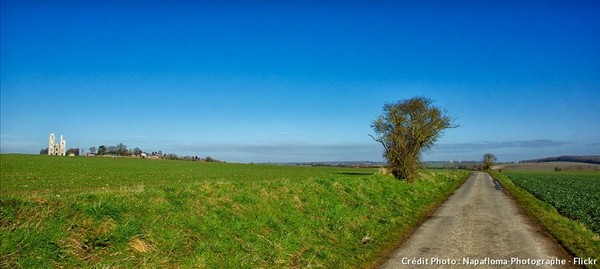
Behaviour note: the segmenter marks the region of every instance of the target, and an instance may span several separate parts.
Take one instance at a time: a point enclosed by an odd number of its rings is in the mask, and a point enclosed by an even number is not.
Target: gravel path
[[[488,173],[476,172],[427,220],[414,233],[381,268],[540,268],[572,268],[573,259],[567,255],[550,239],[519,210],[514,201],[503,192],[501,186],[496,184]],[[552,262],[560,262],[565,261],[566,265],[559,265],[549,266]]]

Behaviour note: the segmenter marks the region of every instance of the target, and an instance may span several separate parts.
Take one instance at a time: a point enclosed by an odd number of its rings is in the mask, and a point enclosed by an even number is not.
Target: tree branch
[[[370,136],[373,140],[382,144],[386,153],[390,152],[389,151],[387,146],[384,142],[383,139],[379,138],[379,139],[370,134],[367,135]]]

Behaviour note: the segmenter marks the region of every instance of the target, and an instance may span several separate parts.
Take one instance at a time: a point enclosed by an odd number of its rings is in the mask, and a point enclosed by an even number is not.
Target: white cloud
[[[380,146],[374,143],[365,144],[359,143],[337,144],[309,144],[297,142],[290,142],[288,143],[260,144],[230,144],[208,145],[180,145],[171,147],[168,149],[178,152],[185,152],[190,155],[207,155],[229,161],[240,162],[267,162],[265,161],[280,162],[329,161],[363,161],[367,160],[381,161],[381,150]]]
[[[549,140],[550,139],[538,139],[534,140],[496,141],[485,141],[473,143],[456,143],[438,144],[424,154],[426,158],[432,160],[477,160],[481,159],[484,153],[492,153],[496,155],[500,161],[517,161],[525,159],[529,159],[563,155],[587,155],[591,154],[590,147],[578,142]]]
[[[457,143],[439,144],[433,147],[433,150],[438,151],[452,151],[463,152],[477,150],[491,150],[495,149],[518,148],[545,148],[563,146],[572,142],[557,141],[544,139],[538,139],[536,140],[529,140],[507,141],[486,141],[475,143]]]

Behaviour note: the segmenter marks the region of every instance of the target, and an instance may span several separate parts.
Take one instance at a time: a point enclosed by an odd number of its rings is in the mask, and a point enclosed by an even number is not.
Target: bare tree
[[[451,118],[441,109],[432,105],[433,100],[423,97],[416,97],[399,101],[395,103],[391,103],[385,104],[383,108],[384,113],[377,118],[371,126],[377,135],[369,135],[376,141],[382,144],[384,148],[384,157],[388,160],[387,168],[396,179],[405,179],[409,182],[414,182],[418,175],[418,170],[421,166],[420,158],[422,151],[430,148],[442,134],[443,130],[450,128],[456,128],[458,125],[453,124]]]
[[[492,169],[494,163],[497,159],[495,155],[491,153],[485,153],[483,156],[482,165],[482,169],[487,171]]]
[[[116,149],[117,155],[122,156],[126,156],[127,154],[127,146],[124,144],[122,143],[120,143],[116,145]]]
[[[99,146],[97,151],[98,155],[104,155],[108,153],[108,150],[106,146],[104,145],[100,145],[102,146]]]
[[[113,155],[118,155],[118,150],[116,146],[108,146],[107,149],[107,153]]]

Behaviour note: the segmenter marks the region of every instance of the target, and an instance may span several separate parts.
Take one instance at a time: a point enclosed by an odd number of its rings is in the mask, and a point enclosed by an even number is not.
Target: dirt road
[[[475,172],[434,214],[431,218],[422,224],[416,231],[381,268],[542,268],[572,268],[573,259],[567,256],[520,211],[513,200],[503,193],[500,185],[496,185],[488,173]],[[562,263],[561,259],[567,263],[563,266],[558,265],[548,266],[553,262]]]

